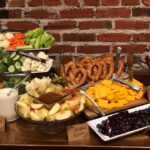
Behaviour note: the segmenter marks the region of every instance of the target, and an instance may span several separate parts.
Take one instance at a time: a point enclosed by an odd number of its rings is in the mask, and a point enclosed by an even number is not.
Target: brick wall
[[[146,46],[150,46],[150,0],[0,0],[0,28],[3,29],[33,29],[31,28],[41,27],[51,32],[55,37],[57,42],[49,51],[57,53],[61,51],[67,54],[71,53],[72,54],[86,53],[91,54],[104,53],[108,52],[112,50],[116,50],[117,46],[122,46],[125,53],[144,53]]]

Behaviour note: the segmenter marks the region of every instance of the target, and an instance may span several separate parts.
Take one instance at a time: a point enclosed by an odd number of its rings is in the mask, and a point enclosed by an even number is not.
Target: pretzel
[[[64,65],[64,68],[62,65],[60,72],[61,70],[61,74],[65,77],[67,78],[65,79],[69,80],[67,81],[74,80],[73,70],[76,68],[76,65],[74,61],[70,61],[70,62]]]
[[[122,59],[119,59],[118,64],[118,69],[115,73],[115,74],[118,78],[121,74],[123,69],[124,63]]]
[[[89,69],[87,71],[89,79],[91,79],[93,81],[98,81],[102,72],[102,67],[101,63],[100,63],[96,61],[94,61],[89,67]]]
[[[110,79],[111,78],[114,71],[114,62],[110,60],[108,60],[106,61],[107,67],[107,69],[108,71],[106,76],[105,79]]]
[[[76,86],[80,86],[80,85],[84,84],[87,78],[87,73],[86,69],[85,69],[82,67],[83,68],[79,67],[81,68],[76,68],[74,71],[74,80],[70,81],[71,84]]]
[[[93,61],[93,58],[91,56],[88,56],[84,57],[81,61],[81,63],[85,69],[88,69],[90,65]]]

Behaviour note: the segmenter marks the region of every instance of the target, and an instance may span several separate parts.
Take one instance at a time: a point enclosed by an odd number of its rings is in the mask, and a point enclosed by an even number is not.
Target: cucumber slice
[[[20,60],[22,63],[25,61],[26,57],[22,56]]]
[[[31,45],[25,45],[21,46],[17,46],[16,49],[18,50],[22,50],[33,49],[33,46]]]
[[[16,63],[15,61],[15,66],[17,70],[20,70],[21,68],[21,63],[17,61]]]
[[[16,56],[16,52],[13,52],[10,56],[10,58],[14,58]]]
[[[16,55],[13,59],[14,61],[19,60],[20,56],[18,55]]]
[[[5,64],[8,63],[8,59],[7,58],[3,58],[3,60]]]
[[[11,65],[8,67],[8,71],[12,73],[15,72],[15,67],[12,65]]]

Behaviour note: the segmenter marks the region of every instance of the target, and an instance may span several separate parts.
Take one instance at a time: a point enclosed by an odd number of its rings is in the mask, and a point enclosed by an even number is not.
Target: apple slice
[[[19,114],[20,113],[23,118],[30,118],[30,108],[28,107],[20,107],[19,105],[18,110]]]
[[[43,107],[43,104],[39,104],[31,103],[30,106],[32,109],[39,109]]]
[[[56,121],[55,116],[57,113],[53,115],[48,115],[46,118],[47,121],[55,121],[55,119]],[[58,113],[59,113],[59,112],[58,111]]]
[[[53,104],[55,105],[50,109],[49,114],[50,116],[56,114],[60,109],[60,104],[59,103],[55,103],[57,104]]]
[[[39,109],[39,112],[46,118],[48,116],[49,112],[46,108],[42,107],[43,108]]]
[[[39,116],[41,121],[43,121],[45,117],[39,110],[35,110],[34,113],[38,116]]]
[[[68,110],[69,108],[70,107],[68,103],[63,103],[62,105],[61,103],[60,110],[63,111],[64,110]]]
[[[74,113],[78,113],[81,112],[84,108],[84,104],[82,103],[80,103],[80,105],[78,109],[74,111],[76,112]]]
[[[30,108],[25,102],[21,101],[17,101],[17,105],[24,108],[29,109],[27,108],[31,109]]]
[[[63,120],[69,118],[74,115],[72,111],[70,110],[65,110],[67,111],[63,111],[56,114],[55,117],[56,120]]]
[[[79,104],[80,102],[80,100],[78,99],[74,99],[76,100],[65,101],[69,106],[73,106]]]
[[[77,104],[72,106],[71,105],[69,109],[73,111],[75,111],[79,109],[80,105],[79,103]]]
[[[31,111],[30,114],[31,120],[36,121],[41,121],[41,117],[38,115],[33,111]]]
[[[80,103],[85,104],[86,102],[85,96],[82,96],[80,99]]]

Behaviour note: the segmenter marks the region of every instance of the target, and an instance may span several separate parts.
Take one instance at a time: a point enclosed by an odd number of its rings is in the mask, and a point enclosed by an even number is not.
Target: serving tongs
[[[140,92],[141,87],[140,87],[136,85],[125,81],[120,78],[119,78],[114,75],[113,75],[111,79],[116,82],[119,82],[120,83],[128,86],[132,89],[138,92],[139,90]]]
[[[89,99],[94,105],[98,110],[99,111],[95,113],[97,113],[103,115],[101,116],[105,116],[105,114],[100,108],[96,102],[84,91],[80,89],[79,92],[80,90],[80,94],[81,93]],[[93,109],[92,110],[93,112]]]
[[[45,59],[40,58],[25,52],[21,51],[17,51],[18,54],[32,59],[42,63],[46,63],[47,60]]]
[[[7,72],[3,73],[0,73],[0,76],[5,77],[26,77],[27,75],[31,75],[31,72],[18,73],[14,73]]]
[[[123,48],[119,47],[118,46],[117,51],[114,64],[114,71],[115,73],[118,69],[118,64],[120,57],[120,56],[122,49]]]

